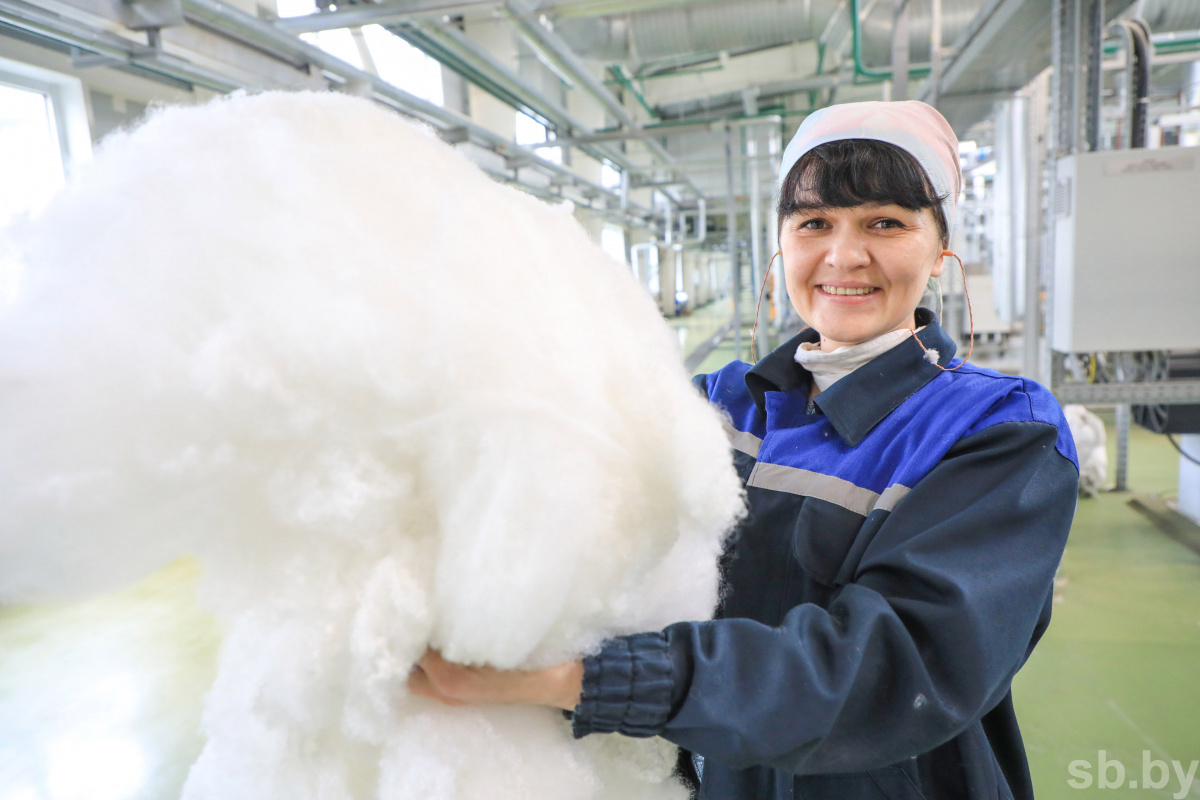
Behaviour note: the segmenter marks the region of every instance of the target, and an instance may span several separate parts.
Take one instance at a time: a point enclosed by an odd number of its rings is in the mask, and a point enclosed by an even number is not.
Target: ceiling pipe
[[[389,2],[373,4],[343,6],[334,11],[320,11],[300,16],[280,19],[274,23],[275,27],[296,34],[375,24],[384,26],[413,21],[435,20],[474,11],[488,12],[502,5],[501,0],[418,0],[414,2]]]
[[[898,101],[908,100],[909,88],[909,64],[908,7],[909,0],[894,0],[893,21],[892,66],[892,78],[893,82],[892,99]]]
[[[850,0],[850,11],[852,23],[852,56],[855,75],[862,77],[877,78],[893,78],[893,72],[891,68],[869,68],[864,65],[862,51],[863,47],[862,20],[860,13],[859,0]],[[932,68],[931,64],[912,64],[908,66],[908,78],[921,77],[929,74]],[[940,49],[940,4],[938,0],[934,0],[937,19],[930,27],[938,32],[937,42]]]
[[[573,145],[584,143],[607,141],[617,141],[686,132],[721,132],[728,121],[738,125],[750,125],[764,123],[772,123],[781,124],[784,117],[800,114],[811,114],[814,108],[790,112],[767,111],[751,116],[729,115],[699,120],[679,122],[666,122],[633,130],[602,130],[588,136],[569,138],[563,138],[534,147],[549,147],[565,144]],[[671,166],[676,169],[681,169],[686,165],[676,159]],[[662,169],[661,165],[640,166],[638,169]]]
[[[448,25],[436,25],[409,22],[401,25],[387,26],[388,30],[431,56],[506,103],[543,119],[555,127],[566,131],[570,140],[572,131],[588,136],[593,131],[564,109],[549,101],[486,51],[461,32]],[[634,164],[621,152],[606,148],[590,148],[583,144],[580,148],[598,160],[611,162],[623,169],[630,169]],[[647,145],[665,160],[670,160],[670,155],[655,142]],[[696,196],[701,194],[685,176],[685,180]],[[548,141],[545,146],[560,146]]]
[[[757,50],[794,41],[810,40],[845,0],[741,0],[737,3],[669,3],[650,8],[640,1],[623,5],[626,11],[583,17],[574,12],[570,4],[561,4],[555,8],[556,32],[582,57],[608,63],[656,65],[671,69],[696,64],[696,53],[703,53],[705,59],[715,58],[719,51]]]
[[[398,26],[387,26],[388,30],[424,52],[507,104],[543,120],[565,134],[534,148],[556,147],[560,138],[579,142],[579,148],[596,160],[611,162],[624,170],[635,165],[627,156],[614,148],[594,146],[599,142],[586,141],[594,130],[558,104],[554,103],[499,61],[494,56],[452,25],[436,25],[411,22]]]
[[[613,202],[620,213],[591,209],[621,220],[631,227],[652,227],[652,211],[625,199],[618,193],[590,181],[477,124],[464,115],[426,101],[349,64],[253,16],[215,0],[183,0],[184,18],[243,46],[250,46],[282,61],[301,60],[307,69],[316,68],[336,85],[365,87],[373,100],[405,116],[433,125],[446,140],[456,143],[469,142],[548,174],[555,183]],[[197,66],[187,60],[19,0],[0,0],[0,22],[43,38],[112,60],[113,65],[129,65],[153,79],[199,86],[219,92],[278,88],[272,82],[234,78],[215,69]],[[566,199],[500,175],[497,179],[520,186],[526,191],[553,199]]]
[[[591,133],[591,129],[559,105],[545,98],[540,92],[503,64],[490,53],[453,26],[428,25],[415,22],[388,28],[391,32],[429,54],[505,102],[533,116],[538,117],[569,134],[573,131],[585,134]]]
[[[134,42],[116,34],[96,29],[86,24],[19,0],[1,0],[0,5],[0,22],[20,30],[111,60],[113,65],[126,65],[137,70],[142,76],[175,86],[181,83],[221,92],[227,92],[246,87],[246,83],[139,42]]]
[[[521,33],[534,48],[542,52],[544,56],[558,64],[561,69],[573,78],[575,83],[589,93],[625,127],[636,130],[641,128],[640,124],[629,114],[613,94],[593,75],[565,42],[551,31],[508,8],[503,8],[501,13],[517,31]],[[657,142],[649,140],[645,143],[653,153],[668,165],[675,159]],[[703,194],[685,176],[684,181],[698,198]]]

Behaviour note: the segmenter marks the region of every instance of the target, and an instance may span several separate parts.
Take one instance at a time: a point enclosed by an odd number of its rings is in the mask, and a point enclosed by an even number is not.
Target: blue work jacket
[[[735,362],[699,380],[710,400],[728,414],[734,458],[746,490],[749,514],[731,537],[722,563],[724,588],[718,618],[612,640],[585,662],[584,690],[572,721],[577,736],[600,732],[663,737],[702,757],[701,800],[940,800],[1032,798],[1032,786],[1009,686],[1049,624],[1055,576],[1076,504],[1078,467],[1070,431],[1052,394],[1034,382],[967,364],[954,372],[938,369],[911,337],[808,400],[812,376],[792,359],[799,344],[819,337],[808,329],[754,365]],[[919,339],[948,367],[955,348],[929,311],[918,308]]]

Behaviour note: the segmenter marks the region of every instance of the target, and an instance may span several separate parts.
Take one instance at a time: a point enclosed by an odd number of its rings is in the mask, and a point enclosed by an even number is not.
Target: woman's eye
[[[890,218],[886,218],[877,221],[875,226],[882,228],[903,228],[904,224],[898,220]]]
[[[825,227],[825,221],[821,219],[809,219],[801,222],[797,227],[801,229],[815,230]]]

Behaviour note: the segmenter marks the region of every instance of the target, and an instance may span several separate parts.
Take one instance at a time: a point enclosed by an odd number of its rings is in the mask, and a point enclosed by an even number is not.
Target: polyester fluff
[[[57,199],[4,245],[25,267],[18,299],[0,315],[0,603],[73,598],[125,585],[183,553],[204,563],[203,601],[228,621],[216,682],[205,704],[206,747],[186,780],[184,799],[629,800],[686,796],[670,776],[675,752],[660,741],[595,735],[577,743],[559,712],[543,708],[448,708],[407,694],[409,667],[431,646],[453,661],[506,668],[548,666],[595,650],[605,638],[710,616],[716,600],[718,552],[743,506],[721,420],[689,382],[671,333],[629,272],[592,243],[570,213],[495,182],[429,131],[362,99],[342,95],[268,93],[158,111],[141,128],[115,135]]]

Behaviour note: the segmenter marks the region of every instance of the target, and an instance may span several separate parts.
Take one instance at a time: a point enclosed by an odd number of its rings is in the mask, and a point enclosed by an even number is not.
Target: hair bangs
[[[943,242],[948,238],[948,227],[942,207],[943,197],[938,195],[925,171],[914,156],[892,143],[866,139],[846,139],[821,144],[804,154],[791,168],[781,188],[777,211],[781,221],[794,214],[824,208],[846,208],[871,204],[893,204],[912,211],[928,208],[932,210]]]

